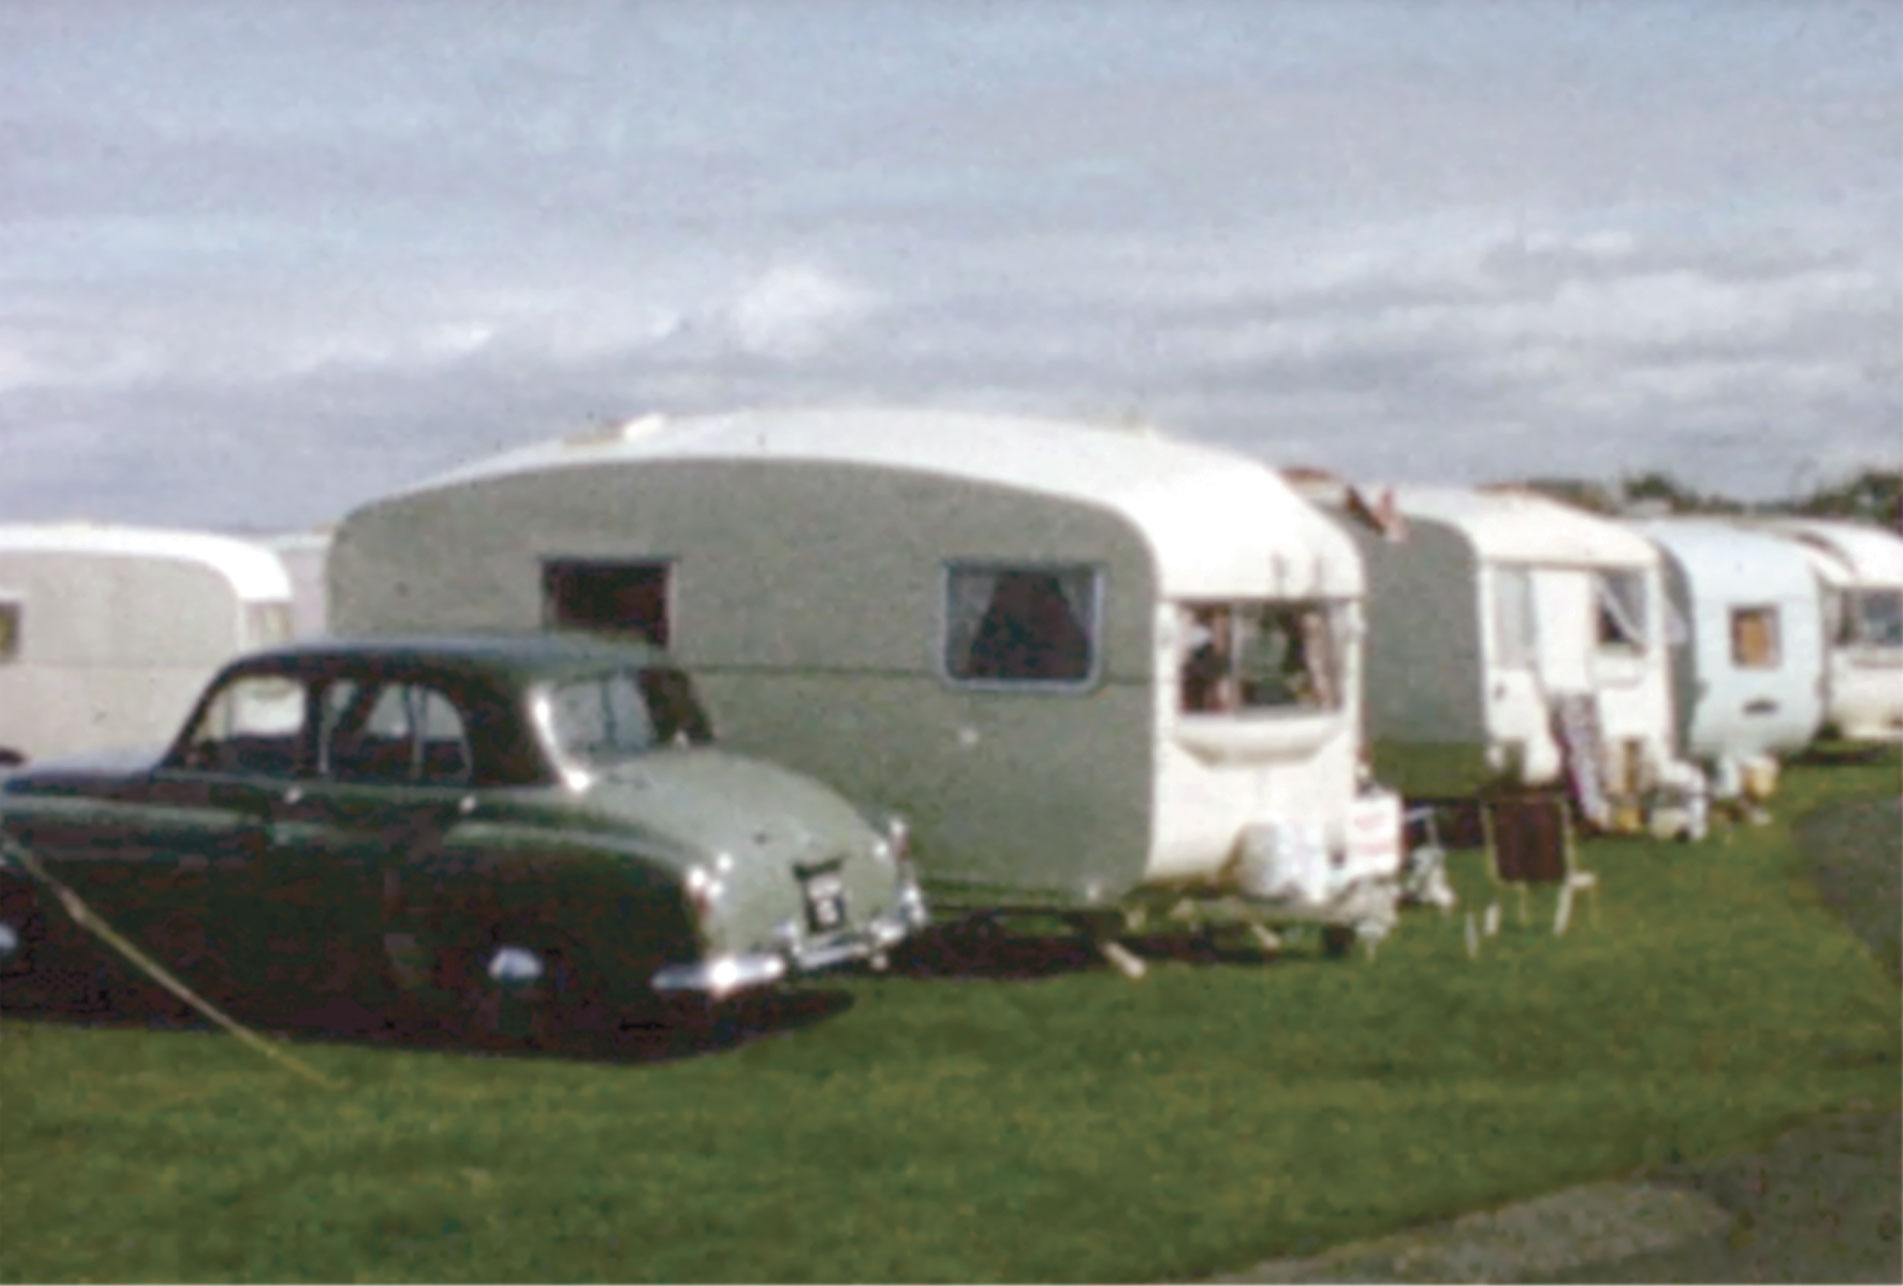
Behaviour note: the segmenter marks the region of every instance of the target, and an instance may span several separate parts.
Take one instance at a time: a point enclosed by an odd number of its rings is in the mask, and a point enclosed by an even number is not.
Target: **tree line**
[[[1516,484],[1588,510],[1612,515],[1653,514],[1777,514],[1850,519],[1882,525],[1903,534],[1903,471],[1871,468],[1840,482],[1822,484],[1805,495],[1764,502],[1744,502],[1720,493],[1699,490],[1660,470],[1626,474],[1614,482],[1564,477],[1530,478]]]

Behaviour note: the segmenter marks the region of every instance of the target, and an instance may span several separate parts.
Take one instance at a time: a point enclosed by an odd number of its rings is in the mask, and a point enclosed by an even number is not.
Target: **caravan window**
[[[670,561],[616,561],[549,559],[542,564],[543,616],[545,626],[630,634],[657,646],[667,647],[671,633],[670,590]]]
[[[1335,612],[1328,603],[1252,600],[1182,604],[1179,610],[1182,644],[1179,679],[1181,709],[1193,713],[1333,709],[1341,700]]]
[[[1746,669],[1776,668],[1780,660],[1779,613],[1775,606],[1733,608],[1730,614],[1731,654],[1733,666]]]
[[[959,682],[1002,683],[1083,684],[1095,674],[1098,650],[1100,572],[1092,567],[1014,567],[961,565],[947,568],[943,663],[948,677]]]
[[[22,606],[19,602],[0,600],[0,664],[17,660],[20,650],[20,635],[22,620]]]
[[[1497,567],[1493,570],[1494,634],[1497,665],[1510,669],[1528,669],[1533,667],[1538,649],[1537,619],[1531,573],[1524,567]]]
[[[1601,648],[1610,650],[1643,651],[1647,644],[1646,579],[1642,571],[1636,569],[1601,570],[1594,576],[1596,605],[1596,641]]]
[[[246,606],[246,625],[249,647],[262,647],[289,641],[293,635],[291,605],[287,602],[253,602]]]
[[[1839,626],[1839,641],[1842,645],[1880,648],[1903,648],[1903,590],[1866,590],[1844,593]]]

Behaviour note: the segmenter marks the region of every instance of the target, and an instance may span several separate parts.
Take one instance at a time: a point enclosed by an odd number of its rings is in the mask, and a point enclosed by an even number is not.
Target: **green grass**
[[[1895,1109],[1902,1033],[1894,982],[1816,893],[1785,820],[1830,801],[1897,791],[1893,755],[1872,763],[1791,770],[1775,823],[1693,846],[1626,841],[1588,844],[1583,860],[1601,873],[1596,923],[1581,911],[1567,937],[1513,923],[1470,962],[1459,916],[1413,913],[1375,961],[1328,962],[1306,947],[1270,964],[1162,964],[1138,984],[1098,968],[1020,982],[863,978],[842,982],[849,1009],[719,1053],[673,1061],[608,1063],[304,1042],[298,1052],[349,1089],[315,1089],[219,1035],[0,1021],[0,1276],[8,1280],[1156,1280],[1204,1275],[1655,1163],[1761,1145],[1797,1116],[1856,1105]],[[1469,907],[1489,897],[1477,854],[1457,855],[1453,875]]]

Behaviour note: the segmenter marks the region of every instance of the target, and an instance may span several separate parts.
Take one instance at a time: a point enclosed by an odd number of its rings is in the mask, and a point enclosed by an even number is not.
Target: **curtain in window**
[[[1091,568],[968,568],[952,568],[947,583],[947,612],[944,660],[948,674],[957,679],[1011,682],[1072,682],[1086,679],[1092,671],[1095,648],[1091,633],[1096,617],[1096,574]]]

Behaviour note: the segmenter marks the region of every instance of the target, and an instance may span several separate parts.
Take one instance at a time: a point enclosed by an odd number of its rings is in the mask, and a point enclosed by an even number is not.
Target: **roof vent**
[[[622,421],[599,425],[578,432],[563,439],[563,446],[574,448],[588,448],[632,441],[657,433],[667,425],[667,417],[658,413],[651,413]]]

